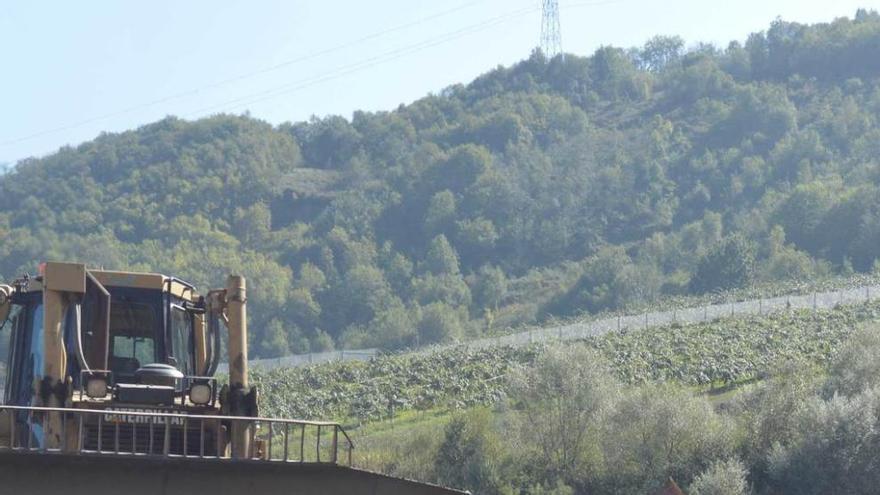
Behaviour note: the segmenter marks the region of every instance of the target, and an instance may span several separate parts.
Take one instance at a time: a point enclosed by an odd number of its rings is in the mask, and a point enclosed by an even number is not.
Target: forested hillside
[[[205,288],[221,284],[229,271],[249,276],[253,353],[263,357],[343,346],[397,348],[478,335],[494,327],[622,307],[671,295],[701,293],[784,279],[805,279],[875,269],[880,243],[880,14],[861,10],[853,18],[809,26],[781,21],[723,49],[702,45],[687,49],[681,38],[656,37],[639,49],[600,48],[592,56],[547,60],[539,53],[512,67],[495,69],[469,84],[455,86],[392,111],[323,118],[275,127],[247,116],[221,115],[192,122],[171,117],[130,132],[110,134],[40,159],[23,160],[0,178],[0,275],[6,279],[35,268],[39,260],[80,260],[105,268],[154,270],[179,275]]]

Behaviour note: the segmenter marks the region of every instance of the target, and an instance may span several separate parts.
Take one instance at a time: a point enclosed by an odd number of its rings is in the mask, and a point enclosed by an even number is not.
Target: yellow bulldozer
[[[248,382],[246,281],[242,276],[229,276],[224,287],[200,295],[191,283],[161,274],[92,270],[81,263],[42,263],[36,276],[24,276],[0,288],[0,324],[9,341],[3,399],[0,409],[0,475],[4,493],[170,494],[182,493],[297,493],[444,494],[456,491],[359,470],[352,467],[353,443],[343,427],[336,423],[259,417],[257,392]],[[225,355],[229,376],[219,381],[214,373]]]

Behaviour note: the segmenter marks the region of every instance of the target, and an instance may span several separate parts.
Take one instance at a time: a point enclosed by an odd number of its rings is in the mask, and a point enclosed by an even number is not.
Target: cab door
[[[170,308],[170,341],[171,346],[170,353],[174,366],[186,376],[196,376],[195,365],[194,323],[192,314],[181,306],[173,303]]]

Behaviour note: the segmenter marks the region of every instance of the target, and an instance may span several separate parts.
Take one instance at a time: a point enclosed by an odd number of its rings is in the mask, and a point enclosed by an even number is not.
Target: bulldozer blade
[[[450,495],[466,493],[459,491],[332,464],[311,464],[205,460],[201,459],[164,459],[115,456],[76,456],[57,454],[8,452],[0,454],[0,476],[3,493],[52,495],[188,495],[199,493],[242,495],[299,495],[312,494],[335,495]]]

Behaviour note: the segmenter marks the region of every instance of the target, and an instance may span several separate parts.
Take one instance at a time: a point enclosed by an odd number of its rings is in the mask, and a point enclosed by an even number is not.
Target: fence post
[[[814,313],[817,309],[817,294],[818,293],[814,292],[813,297],[813,307]]]
[[[763,299],[761,298],[759,298],[759,316],[763,314]]]
[[[704,315],[703,322],[706,322],[708,319],[708,305],[704,305]]]

